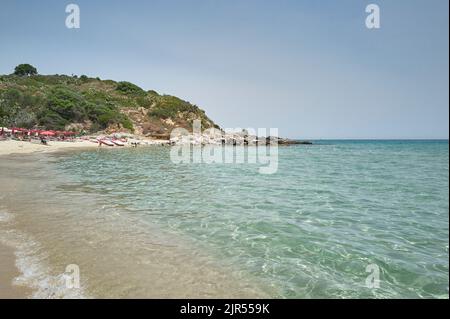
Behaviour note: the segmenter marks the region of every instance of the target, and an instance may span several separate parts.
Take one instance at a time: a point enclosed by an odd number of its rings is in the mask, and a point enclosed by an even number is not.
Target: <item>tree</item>
[[[27,76],[36,75],[37,73],[37,69],[31,65],[29,64],[21,64],[15,67],[14,75],[23,76]]]

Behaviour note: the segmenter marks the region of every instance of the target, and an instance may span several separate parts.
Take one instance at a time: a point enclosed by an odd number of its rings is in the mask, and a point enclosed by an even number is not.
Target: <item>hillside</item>
[[[180,127],[191,129],[193,119],[200,119],[203,128],[218,127],[212,120],[207,117],[204,111],[195,105],[170,95],[161,95],[154,91],[146,91],[129,82],[117,82],[110,80],[102,80],[95,78],[60,75],[2,75],[0,79],[0,126],[19,127],[29,128],[38,127],[47,129],[81,131],[92,133],[100,131],[112,132],[117,131],[130,132],[147,136],[160,137],[167,137],[173,128]]]

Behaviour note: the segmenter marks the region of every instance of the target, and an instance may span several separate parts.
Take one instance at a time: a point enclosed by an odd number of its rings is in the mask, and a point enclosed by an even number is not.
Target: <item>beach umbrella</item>
[[[56,133],[52,131],[44,131],[39,133],[42,135],[50,136],[54,136]]]
[[[31,133],[29,134],[34,134],[36,136],[42,131],[37,129],[33,129],[29,131]]]
[[[23,130],[20,128],[13,127],[12,130],[12,134],[14,134],[18,132],[21,132]]]

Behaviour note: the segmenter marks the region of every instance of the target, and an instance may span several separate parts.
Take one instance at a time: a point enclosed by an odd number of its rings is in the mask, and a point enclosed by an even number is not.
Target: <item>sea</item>
[[[108,148],[0,157],[0,243],[13,247],[20,276],[14,279],[14,284],[31,287],[33,298],[387,298],[449,298],[449,140],[319,140],[310,145],[278,146],[276,171],[266,174],[261,173],[259,162],[174,162],[171,146],[154,146],[120,149]],[[254,146],[226,146],[225,152],[245,153]]]

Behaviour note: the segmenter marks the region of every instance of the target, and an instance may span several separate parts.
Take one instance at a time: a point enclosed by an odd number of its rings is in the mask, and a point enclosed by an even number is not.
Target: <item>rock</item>
[[[293,140],[291,139],[276,137],[267,137],[266,140],[266,144],[274,143],[278,143],[278,145],[311,145],[314,144],[310,141]]]

